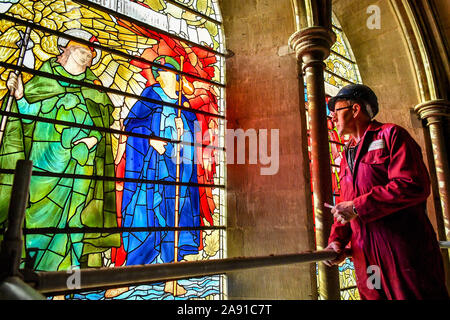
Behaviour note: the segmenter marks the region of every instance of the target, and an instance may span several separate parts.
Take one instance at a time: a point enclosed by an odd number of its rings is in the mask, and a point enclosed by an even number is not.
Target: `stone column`
[[[433,153],[434,163],[436,174],[440,202],[442,210],[436,210],[436,220],[438,237],[440,241],[448,241],[450,238],[450,214],[449,207],[450,185],[450,176],[448,160],[449,159],[447,151],[448,141],[444,134],[444,122],[450,115],[450,101],[439,99],[427,101],[416,106],[414,109],[421,119],[425,120],[429,131],[431,145],[431,149]],[[450,288],[450,262],[448,249],[441,249],[443,257],[447,280],[447,287]],[[441,211],[442,215],[439,214]]]
[[[438,225],[444,233],[446,237],[439,239],[443,241],[450,239],[450,212],[449,208],[450,184],[450,174],[448,160],[447,146],[448,142],[445,138],[443,130],[444,130],[443,124],[445,120],[445,117],[450,117],[450,101],[440,99],[438,100],[431,100],[417,105],[414,109],[421,119],[425,120],[429,131],[433,154],[438,185],[439,195],[442,212],[443,217],[437,217]],[[444,222],[442,226],[442,221]]]
[[[330,49],[335,40],[335,35],[330,29],[318,26],[314,26],[297,31],[289,38],[289,45],[295,50],[297,59],[303,63],[303,71],[306,82],[309,106],[311,142],[312,182],[314,193],[314,205],[317,251],[326,248],[333,219],[329,209],[324,207],[325,202],[332,203],[332,186],[327,124],[324,82],[324,61],[330,53]],[[337,267],[326,267],[323,263],[319,263],[319,296],[323,299],[340,300],[339,276]]]

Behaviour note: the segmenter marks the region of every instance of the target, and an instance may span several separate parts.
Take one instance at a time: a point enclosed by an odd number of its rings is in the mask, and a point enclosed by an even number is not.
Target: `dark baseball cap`
[[[336,101],[341,100],[353,100],[366,102],[368,105],[366,109],[371,119],[378,113],[378,102],[376,94],[367,86],[360,84],[352,84],[341,88],[337,95],[331,98],[328,103],[328,107],[330,111],[334,111]]]

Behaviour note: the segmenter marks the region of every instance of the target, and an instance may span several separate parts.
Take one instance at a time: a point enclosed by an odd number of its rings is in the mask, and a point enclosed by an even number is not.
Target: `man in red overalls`
[[[373,300],[386,299],[448,299],[442,258],[435,232],[426,214],[426,200],[430,193],[430,183],[428,173],[423,161],[420,148],[406,130],[394,124],[385,124],[372,120],[378,111],[377,97],[371,89],[363,85],[350,85],[341,89],[338,94],[329,100],[329,108],[333,115],[339,135],[349,134],[351,139],[345,148],[344,158],[340,165],[341,195],[342,202],[338,203],[331,211],[335,218],[327,248],[340,253],[339,258],[324,263],[329,266],[342,262],[345,258],[345,247],[350,243],[351,252],[355,268],[358,288],[361,298]]]

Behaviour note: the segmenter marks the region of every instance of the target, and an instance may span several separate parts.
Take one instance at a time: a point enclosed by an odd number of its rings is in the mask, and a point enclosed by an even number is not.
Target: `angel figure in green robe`
[[[10,117],[7,122],[4,136],[0,148],[0,168],[13,169],[18,159],[28,159],[33,161],[33,171],[48,172],[58,174],[87,176],[83,178],[32,175],[31,179],[29,204],[26,211],[25,224],[26,228],[55,228],[116,227],[115,182],[89,178],[91,175],[114,177],[114,164],[111,135],[91,128],[81,128],[40,121],[14,118]],[[114,107],[106,93],[88,86],[101,83],[89,68],[96,59],[100,58],[100,50],[62,37],[57,41],[61,54],[44,62],[39,70],[50,75],[36,75],[24,85],[21,77],[11,72],[7,84],[16,99],[10,111],[34,116],[71,122],[75,124],[105,128],[110,128],[113,121],[112,114]],[[82,233],[61,233],[27,234],[25,238],[25,249],[35,249],[35,257],[34,269],[40,271],[52,271],[80,267],[102,267],[102,252],[120,245],[119,235],[105,232]],[[5,223],[9,197],[5,197],[5,192],[10,192],[12,176],[1,175],[0,180],[0,191],[2,195],[0,202],[0,224]],[[98,42],[96,38],[86,31],[79,29],[70,29],[66,34],[92,42]],[[68,79],[80,80],[88,85],[76,84]],[[52,74],[60,78],[51,78]],[[68,78],[67,82],[60,77]]]

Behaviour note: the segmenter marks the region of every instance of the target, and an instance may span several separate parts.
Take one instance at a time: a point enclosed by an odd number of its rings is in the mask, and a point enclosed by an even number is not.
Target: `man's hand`
[[[166,150],[165,146],[167,145],[167,142],[159,140],[150,139],[150,144],[160,155],[164,154]]]
[[[354,206],[353,201],[343,201],[335,206],[331,209],[331,213],[333,214],[337,221],[343,224],[345,224],[349,222],[357,217],[357,215],[354,211]]]
[[[332,260],[326,260],[322,262],[327,266],[330,267],[334,265],[338,265],[339,264],[345,260],[346,256],[345,250],[342,250],[340,243],[336,241],[332,242],[323,250],[335,251],[334,252],[338,253],[338,255],[336,259]]]
[[[19,100],[23,97],[24,93],[24,89],[23,84],[22,77],[21,75],[17,76],[14,72],[10,72],[8,77],[7,84],[6,82],[7,87],[17,100]]]

